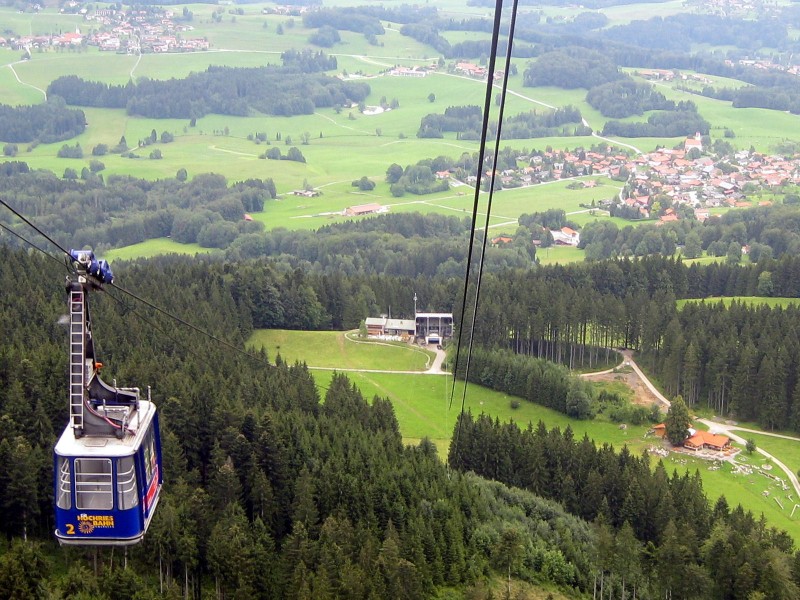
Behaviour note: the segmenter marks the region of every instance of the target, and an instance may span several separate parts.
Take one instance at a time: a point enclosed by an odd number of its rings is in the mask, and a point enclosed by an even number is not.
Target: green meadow
[[[663,461],[670,475],[675,469],[680,473],[687,471],[692,474],[696,471],[700,473],[706,494],[712,504],[723,494],[730,507],[740,504],[746,509],[752,511],[757,517],[762,514],[771,525],[786,530],[793,539],[800,542],[800,510],[790,517],[794,503],[786,496],[793,495],[791,491],[785,491],[773,480],[768,478],[754,469],[752,474],[733,473],[730,463],[721,463],[719,470],[713,470],[714,465],[708,461],[685,455],[672,454]],[[741,461],[751,465],[759,464],[763,465],[767,461],[760,455],[754,454],[750,456],[743,451],[738,455]],[[775,467],[770,472],[780,476],[784,473]],[[775,501],[777,497],[783,508]]]
[[[292,364],[298,361],[306,361],[308,356],[313,356],[313,367],[348,369],[367,369],[422,372],[430,366],[435,354],[419,347],[399,342],[379,341],[372,339],[360,339],[355,332],[329,332],[270,330],[259,330],[248,340],[248,345],[265,349],[272,360],[279,354],[285,362]]]
[[[474,415],[485,413],[504,422],[512,420],[522,427],[542,421],[548,427],[572,428],[576,440],[586,435],[599,444],[608,443],[618,449],[627,444],[632,453],[638,454],[650,448],[655,439],[647,434],[648,426],[631,426],[621,430],[618,424],[600,418],[589,421],[576,421],[562,414],[523,400],[517,410],[511,407],[511,396],[479,386],[456,382],[448,375],[426,375],[417,360],[417,350],[406,345],[392,348],[386,346],[348,342],[343,332],[309,332],[260,330],[253,334],[247,345],[266,348],[271,361],[278,353],[288,363],[305,362],[312,369],[322,397],[336,369],[369,369],[418,370],[419,374],[382,373],[347,370],[346,376],[356,384],[368,400],[376,396],[391,399],[405,443],[414,444],[426,436],[435,443],[440,457],[444,460],[449,449],[461,404]],[[800,510],[790,517],[793,504],[778,484],[755,471],[749,475],[733,473],[729,464],[723,463],[718,470],[715,464],[689,455],[674,453],[663,459],[668,472],[699,472],[711,503],[724,494],[730,506],[739,504],[759,515],[763,513],[771,524],[787,530],[793,538],[800,541]],[[753,437],[759,446],[772,453],[793,469],[800,468],[800,443],[741,431],[741,437]],[[748,455],[742,451],[740,458],[749,465],[766,464],[766,460],[758,454]],[[659,459],[653,455],[654,466]],[[774,499],[781,500],[782,509]]]
[[[738,431],[737,434],[745,439],[753,439],[758,447],[777,457],[788,467],[796,473],[800,470],[800,443],[796,440],[785,439],[772,436],[742,431]],[[764,457],[754,453],[752,457],[754,461],[762,459],[766,461]],[[785,477],[781,470],[774,471],[778,476]],[[788,435],[792,435],[790,431]]]
[[[736,296],[734,297],[710,297],[702,299],[685,299],[676,301],[677,306],[680,310],[688,303],[699,304],[697,303],[714,304],[723,303],[726,307],[729,306],[734,302],[751,306],[758,306],[765,305],[771,307],[779,307],[783,308],[800,303],[800,298],[761,297],[750,297]]]
[[[665,2],[649,3],[629,4],[614,6],[599,10],[609,18],[609,27],[616,25],[626,24],[636,20],[646,20],[657,16],[662,18],[677,14],[686,12],[685,3],[681,0],[669,0]]]
[[[107,250],[103,253],[103,257],[108,261],[123,260],[131,260],[141,258],[150,258],[154,256],[169,254],[180,254],[187,255],[208,254],[217,250],[200,247],[198,244],[182,244],[167,238],[157,238],[143,242],[120,248],[116,248]]]
[[[61,176],[68,167],[79,172],[89,165],[91,148],[101,143],[113,146],[124,136],[131,147],[155,130],[174,134],[175,142],[136,149],[136,159],[105,154],[103,175],[130,175],[149,179],[170,178],[183,167],[191,177],[204,172],[223,173],[231,182],[251,178],[273,178],[281,197],[253,216],[270,228],[314,229],[342,218],[336,214],[351,206],[374,201],[390,207],[391,212],[421,211],[465,216],[471,212],[474,190],[464,185],[437,195],[392,197],[383,177],[392,162],[404,166],[441,155],[453,158],[478,151],[478,142],[461,140],[451,133],[440,139],[417,139],[416,133],[423,116],[452,106],[484,103],[485,82],[442,71],[417,79],[383,75],[392,65],[434,64],[440,58],[432,48],[400,34],[398,25],[385,23],[386,32],[373,47],[362,35],[343,31],[341,43],[325,51],[337,57],[337,71],[370,84],[369,108],[396,101],[398,109],[371,114],[347,107],[339,113],[326,107],[313,114],[287,118],[256,114],[245,117],[210,115],[198,119],[194,127],[184,119],[150,119],[126,115],[123,110],[85,108],[88,126],[83,134],[65,143],[81,143],[85,159],[57,159],[62,142],[31,147],[21,144],[18,159]],[[312,30],[304,27],[301,18],[261,13],[268,3],[234,6],[187,4],[194,16],[187,37],[206,37],[212,43],[210,52],[133,56],[99,51],[91,47],[81,51],[34,50],[30,60],[22,61],[20,52],[0,48],[0,104],[39,103],[48,84],[58,76],[70,74],[118,85],[133,79],[181,77],[217,65],[248,67],[280,63],[280,51],[306,48]],[[590,212],[582,206],[616,195],[620,184],[600,178],[600,187],[568,191],[564,182],[502,191],[495,195],[490,225],[497,233],[510,227],[520,214],[562,207],[579,226],[608,217],[601,211]],[[733,109],[730,104],[675,89],[673,84],[659,87],[672,99],[692,99],[720,136],[723,129],[734,130],[733,145],[767,150],[796,128],[796,116],[759,109]],[[519,72],[509,78],[505,115],[574,104],[594,129],[600,131],[607,119],[585,102],[586,90],[566,90],[553,87],[527,88],[522,85],[527,60],[514,60]],[[0,8],[0,18],[13,32],[41,34],[88,29],[81,17],[60,14],[51,6],[38,13],[19,13],[11,8]],[[602,10],[616,24],[655,14],[664,16],[680,11],[680,2],[673,0],[656,4],[634,4]],[[597,137],[553,137],[524,140],[501,140],[500,145],[525,151],[548,148],[567,149],[597,145]],[[285,151],[296,145],[307,159],[305,163],[259,159],[269,149],[246,138],[260,132],[267,133],[270,145]],[[675,146],[681,138],[640,138],[615,141],[629,150],[649,151],[658,145]],[[436,7],[457,18],[486,15],[486,8],[463,6],[462,0],[445,0]],[[579,260],[582,253],[574,249],[553,249],[539,255],[543,262]],[[350,183],[365,175],[378,184],[370,194],[359,193]],[[547,7],[541,17],[572,17],[583,9]],[[452,43],[487,37],[479,32],[445,32]],[[307,185],[322,191],[319,198],[297,198],[290,193]],[[742,85],[736,81],[713,78],[717,85]],[[152,149],[161,150],[162,159],[149,159]],[[211,17],[214,11],[222,11],[221,23]],[[485,213],[486,198],[481,197],[480,204]],[[337,0],[332,5],[352,3]],[[498,83],[491,95],[499,93]]]

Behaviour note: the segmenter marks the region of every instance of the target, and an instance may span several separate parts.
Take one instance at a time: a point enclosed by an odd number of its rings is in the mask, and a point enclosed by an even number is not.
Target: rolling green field
[[[740,431],[736,433],[745,439],[753,439],[758,447],[777,457],[788,467],[796,473],[800,470],[800,444],[796,441],[748,432]],[[752,463],[764,458],[754,453]],[[777,471],[777,475],[784,477],[781,471]]]
[[[433,361],[434,353],[418,347],[400,342],[393,342],[359,339],[355,333],[275,330],[261,330],[256,332],[248,342],[249,345],[266,349],[269,356],[273,358],[280,354],[283,360],[291,364],[297,361],[308,361],[307,356],[313,356],[313,367],[348,369],[361,369],[407,371],[425,371]]]
[[[784,491],[777,483],[754,470],[752,474],[733,474],[730,463],[721,463],[719,470],[711,470],[712,464],[707,461],[689,456],[671,454],[664,462],[670,475],[676,469],[680,473],[687,469],[692,474],[696,470],[700,473],[706,494],[712,504],[723,494],[731,508],[740,503],[745,509],[752,511],[757,517],[762,513],[769,523],[778,528],[786,530],[796,542],[800,542],[800,509],[790,518],[794,503],[787,497],[792,491]],[[739,454],[743,463],[764,465],[767,461],[760,455],[754,454],[750,456],[743,452]],[[781,470],[776,467],[769,472],[786,477]],[[775,497],[781,502],[783,508],[776,502]],[[742,437],[750,437],[749,433]],[[782,456],[775,453],[782,460]]]
[[[475,414],[486,413],[505,422],[512,420],[523,426],[542,421],[550,428],[571,426],[577,440],[586,435],[599,444],[608,443],[617,448],[627,444],[632,453],[639,454],[653,444],[654,437],[646,435],[648,426],[630,426],[621,430],[617,424],[606,420],[576,421],[562,414],[526,401],[521,401],[518,409],[512,409],[509,395],[471,384],[464,388],[463,382],[456,382],[455,389],[450,375],[402,374],[355,371],[346,373],[368,400],[377,395],[391,399],[405,443],[414,444],[426,436],[435,443],[440,457],[446,458],[463,396],[465,408]],[[393,348],[347,343],[341,332],[261,331],[254,334],[247,344],[266,347],[269,355],[273,360],[277,350],[287,362],[305,361],[309,367],[324,367],[330,370],[313,370],[322,397],[336,368],[420,370],[414,352],[407,348]],[[800,509],[790,518],[793,503],[776,483],[755,471],[749,475],[732,473],[728,463],[715,470],[714,464],[689,455],[672,453],[664,461],[668,473],[699,470],[708,497],[713,503],[723,493],[732,507],[739,503],[759,516],[762,512],[771,524],[787,530],[794,539],[800,541]],[[800,468],[800,443],[741,432],[743,438],[753,437],[759,446],[772,453],[792,468]],[[752,465],[766,463],[759,454],[743,455],[743,462]],[[392,350],[399,350],[401,354],[388,356]],[[776,496],[784,506],[782,510],[775,500]],[[781,476],[776,467],[772,472]],[[653,465],[659,459],[653,456]]]
[[[418,79],[382,75],[394,65],[434,64],[439,57],[433,48],[401,35],[397,24],[385,23],[386,32],[373,47],[363,35],[342,31],[342,42],[325,51],[337,57],[339,75],[357,76],[371,86],[367,107],[397,100],[399,108],[374,114],[361,113],[354,108],[337,113],[332,109],[320,109],[314,114],[286,118],[255,114],[245,117],[206,115],[190,128],[188,120],[143,118],[126,115],[123,110],[85,108],[88,129],[68,144],[81,143],[85,159],[57,159],[61,143],[39,145],[32,149],[21,143],[17,159],[61,175],[67,167],[79,172],[90,163],[90,150],[100,142],[113,147],[123,135],[132,147],[153,130],[173,133],[175,142],[154,146],[163,153],[160,160],[150,160],[150,147],[137,150],[138,158],[103,155],[104,175],[119,174],[153,179],[173,177],[183,167],[191,177],[204,172],[222,173],[232,182],[252,178],[273,178],[281,198],[253,216],[270,228],[314,229],[342,218],[334,215],[353,205],[374,202],[389,206],[392,212],[430,212],[467,215],[472,207],[472,189],[464,186],[437,195],[392,197],[383,176],[392,162],[404,166],[441,155],[453,158],[478,151],[478,142],[457,139],[454,133],[439,139],[418,139],[415,135],[422,117],[454,105],[483,104],[486,83],[443,70]],[[120,85],[132,79],[182,77],[215,65],[248,67],[280,63],[280,51],[306,48],[312,30],[304,27],[301,18],[261,13],[267,2],[227,8],[209,4],[187,4],[194,15],[187,37],[206,37],[212,45],[209,52],[132,56],[100,51],[91,46],[83,51],[34,50],[30,60],[21,61],[21,52],[0,48],[0,103],[12,104],[42,102],[47,84],[58,76],[69,74]],[[767,150],[797,128],[797,116],[759,109],[734,109],[730,104],[675,89],[675,84],[658,84],[669,98],[693,100],[713,127],[712,136],[731,128],[737,136],[729,140],[736,146]],[[567,190],[565,182],[504,191],[495,197],[490,225],[498,232],[526,212],[562,207],[579,226],[608,216],[583,212],[580,205],[611,197],[619,191],[619,183],[605,180],[595,189]],[[574,104],[594,130],[601,130],[607,119],[585,102],[585,89],[568,90],[552,87],[524,88],[523,73],[528,60],[515,60],[519,73],[509,78],[505,115]],[[89,29],[80,16],[59,14],[55,6],[36,13],[20,13],[9,7],[0,8],[0,18],[10,30],[22,33],[45,34]],[[651,4],[634,4],[603,9],[614,25],[656,14],[664,16],[683,10],[678,0]],[[552,137],[526,140],[502,140],[501,145],[522,150],[587,147],[599,143],[596,137]],[[272,145],[278,145],[285,154],[290,145],[299,147],[307,162],[271,161],[258,158],[269,148],[246,139],[257,132],[265,132]],[[658,145],[673,147],[681,138],[638,138],[618,141],[629,150],[649,151]],[[436,7],[454,17],[487,16],[483,7],[465,7],[462,0],[447,0]],[[571,249],[552,249],[540,257],[544,262],[579,259],[581,255]],[[541,16],[571,18],[585,9],[577,7],[546,7]],[[368,176],[378,184],[370,194],[359,193],[349,184],[362,176]],[[318,199],[298,198],[290,193],[308,184],[324,192]],[[452,42],[487,37],[481,32],[446,32]],[[713,77],[715,84],[734,86],[742,83]],[[221,23],[211,18],[214,11],[223,11]],[[353,4],[347,0],[338,0],[331,5]],[[308,144],[299,143],[307,134]]]
[[[120,260],[130,260],[140,258],[150,258],[157,255],[174,254],[193,255],[210,253],[217,250],[200,247],[198,244],[185,244],[179,243],[167,238],[158,238],[120,248],[110,249],[104,252],[103,257],[109,261]]]
[[[440,457],[446,457],[464,392],[463,382],[457,382],[453,393],[453,379],[448,375],[410,375],[381,373],[347,372],[347,376],[357,385],[367,399],[377,396],[389,398],[392,402],[405,443],[415,444],[424,437],[429,438],[436,444]],[[485,413],[504,421],[513,420],[525,427],[528,422],[537,423],[541,420],[550,428],[557,426],[563,429],[569,424],[578,439],[585,434],[599,443],[608,442],[618,448],[627,443],[633,451],[638,452],[648,447],[644,438],[647,427],[631,427],[622,431],[617,424],[606,421],[574,421],[562,414],[529,402],[522,401],[517,409],[511,409],[511,396],[475,385],[468,384],[464,408],[474,415]],[[315,371],[314,376],[319,385],[327,386],[333,371]]]
[[[729,306],[733,301],[751,306],[755,306],[766,305],[770,307],[785,307],[800,303],[800,298],[755,297],[747,297],[737,296],[735,297],[711,297],[703,299],[685,299],[677,301],[677,306],[679,310],[688,303],[696,303],[715,304],[722,302],[725,306]]]

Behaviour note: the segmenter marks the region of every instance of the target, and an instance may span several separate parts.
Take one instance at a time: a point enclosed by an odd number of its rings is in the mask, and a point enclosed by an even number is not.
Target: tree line
[[[107,378],[151,385],[161,414],[165,484],[156,514],[143,544],[130,550],[126,570],[110,551],[98,551],[103,588],[90,570],[89,554],[79,549],[62,551],[67,566],[56,569],[52,531],[51,445],[66,420],[65,392],[67,367],[66,332],[56,323],[63,310],[63,266],[39,256],[5,248],[0,281],[17,282],[1,316],[4,334],[0,349],[0,516],[0,530],[15,541],[0,548],[0,581],[9,597],[39,598],[76,596],[127,599],[160,597],[160,587],[169,597],[348,598],[431,598],[441,587],[470,590],[506,568],[509,551],[503,541],[509,530],[522,537],[527,557],[524,578],[567,588],[589,589],[586,574],[592,570],[594,534],[589,526],[554,503],[474,476],[448,472],[429,440],[404,448],[390,402],[376,397],[368,402],[345,376],[336,375],[326,389],[319,390],[304,365],[289,366],[276,356],[267,368],[265,352],[246,358],[188,328],[176,328],[160,313],[141,320],[102,293],[92,296],[95,331],[100,356],[106,356]],[[248,312],[235,298],[241,275],[236,263],[206,262],[174,257],[114,268],[119,283],[192,322],[202,322],[213,336],[239,346],[252,330]],[[20,279],[19,272],[38,274]]]
[[[797,232],[800,218],[800,207],[795,202],[796,195],[787,193],[787,199],[792,202],[780,205],[732,211],[700,222],[684,209],[681,221],[661,225],[647,224],[620,227],[613,223],[599,221],[587,224],[581,231],[580,247],[584,249],[587,260],[599,260],[621,256],[643,256],[651,254],[673,255],[681,245],[681,255],[687,258],[698,258],[704,253],[710,256],[724,257],[733,264],[742,261],[744,247],[751,262],[757,263],[762,259],[777,258],[800,251],[800,236]],[[656,204],[663,210],[673,206],[667,198],[659,196],[652,210],[657,210]],[[768,289],[764,289],[760,295],[773,295]],[[612,214],[623,216],[617,208]]]
[[[621,79],[623,75],[611,58],[597,51],[575,46],[565,46],[565,47],[542,54],[525,69],[523,82],[526,87],[554,86],[566,89],[584,88],[588,89]]]
[[[737,89],[729,88],[716,88],[712,86],[705,86],[701,92],[703,96],[731,102],[734,108],[762,108],[772,110],[788,111],[794,114],[800,114],[800,104],[797,99],[796,94],[798,86],[789,87],[774,87],[746,86]]]
[[[56,99],[52,99],[47,102],[35,105],[12,106],[0,104],[0,140],[10,143],[28,143],[32,142],[51,143],[69,139],[79,135],[84,132],[86,125],[86,120],[84,112],[78,109],[70,109]]]
[[[711,125],[697,111],[696,105],[690,101],[682,101],[677,104],[674,110],[662,110],[654,112],[648,117],[646,122],[630,122],[614,120],[607,121],[603,128],[603,136],[634,137],[674,137],[689,136],[699,132],[703,135],[708,135]]]
[[[645,111],[656,110],[675,110],[675,101],[668,101],[665,96],[650,85],[635,82],[632,78],[626,78],[593,87],[587,93],[586,99],[589,104],[607,117],[619,119],[635,115],[642,115]]]
[[[306,12],[303,16],[303,23],[306,28],[320,28],[328,26],[338,30],[352,31],[366,35],[381,35],[385,33],[384,27],[381,23],[381,18],[374,14],[365,14],[362,7],[330,7]]]
[[[525,112],[510,116],[503,122],[503,139],[525,139],[563,135],[586,135],[586,130],[583,126],[580,111],[572,106],[565,106],[551,111],[540,113],[535,110]],[[482,111],[478,105],[447,107],[443,114],[429,114],[422,118],[417,134],[418,138],[442,138],[444,132],[457,132],[459,139],[479,139],[482,125]],[[489,123],[488,136],[495,136],[498,126],[497,121]],[[565,127],[570,124],[572,131]]]
[[[189,182],[167,179],[153,182],[127,176],[109,176],[105,182],[96,176],[82,181],[58,178],[46,171],[17,171],[0,179],[0,188],[8,203],[23,214],[37,215],[37,222],[57,240],[92,240],[98,249],[128,245],[159,237],[171,236],[182,243],[202,243],[208,247],[227,247],[237,236],[263,230],[262,224],[243,220],[245,213],[262,211],[265,203],[277,196],[273,180],[250,179],[230,185],[222,175],[200,174]],[[24,232],[24,225],[14,221],[7,210],[0,219],[18,232]]]
[[[545,358],[575,367],[594,351],[592,346],[631,348],[642,354],[642,364],[656,376],[670,395],[681,394],[690,406],[703,402],[717,413],[755,421],[767,428],[782,427],[800,431],[800,387],[798,383],[797,307],[774,308],[736,304],[731,307],[690,304],[678,311],[675,298],[703,298],[711,296],[755,296],[768,285],[774,295],[793,297],[800,295],[800,261],[788,254],[779,260],[764,259],[756,265],[742,266],[727,264],[687,267],[672,259],[645,258],[635,261],[604,261],[579,267],[543,269],[522,279],[496,272],[484,276],[482,295],[486,299],[472,334],[475,344],[487,349],[510,350],[517,354]]]
[[[800,553],[794,552],[792,539],[785,533],[770,527],[739,507],[731,509],[723,495],[712,508],[705,494],[699,472],[669,475],[662,461],[652,468],[649,456],[635,457],[624,447],[618,452],[608,445],[599,447],[586,437],[576,441],[570,428],[548,430],[543,423],[523,428],[512,422],[503,424],[485,415],[462,414],[455,428],[448,458],[450,466],[460,471],[470,471],[560,502],[568,511],[594,523],[598,555],[592,571],[582,575],[591,579],[594,592],[602,590],[611,597],[626,597],[626,590],[639,598],[706,598],[723,599],[743,597],[796,598],[800,584]]]
[[[302,73],[297,67],[318,69],[322,57],[315,55],[314,61],[287,54],[287,59],[294,67],[279,67],[273,66],[249,68],[210,66],[205,72],[193,73],[182,79],[154,80],[145,78],[122,85],[110,85],[103,83],[86,81],[74,75],[59,77],[48,86],[48,95],[58,95],[71,105],[92,106],[108,108],[125,108],[128,114],[156,118],[177,118],[196,119],[210,113],[241,116],[245,116],[254,111],[272,115],[288,116],[313,113],[316,108],[357,103],[366,99],[370,92],[369,86],[361,82],[347,82],[318,73]]]
[[[741,19],[709,14],[687,14],[672,15],[665,17],[656,16],[646,20],[638,20],[634,23],[613,26],[603,31],[601,35],[608,39],[646,48],[684,52],[694,44],[707,44],[715,46],[730,46],[752,51],[761,48],[765,43],[774,48],[785,48],[789,40],[786,22],[771,18]]]

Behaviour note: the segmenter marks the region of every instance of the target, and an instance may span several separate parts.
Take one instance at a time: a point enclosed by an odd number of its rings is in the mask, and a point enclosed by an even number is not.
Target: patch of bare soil
[[[617,372],[585,375],[585,379],[590,381],[605,382],[622,382],[635,392],[632,399],[632,403],[649,407],[655,403],[659,403],[657,398],[645,385],[639,376],[629,366]]]

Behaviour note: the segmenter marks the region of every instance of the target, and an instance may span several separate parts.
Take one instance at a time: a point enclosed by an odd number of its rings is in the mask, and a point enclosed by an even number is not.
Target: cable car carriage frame
[[[106,261],[96,259],[92,251],[69,250],[73,273],[67,280],[69,316],[69,395],[70,421],[54,448],[55,535],[62,545],[132,545],[142,540],[156,510],[163,481],[161,446],[157,411],[148,391],[146,400],[142,399],[140,389],[106,384],[98,377],[102,365],[95,357],[88,298],[90,292],[113,282],[113,274]]]

